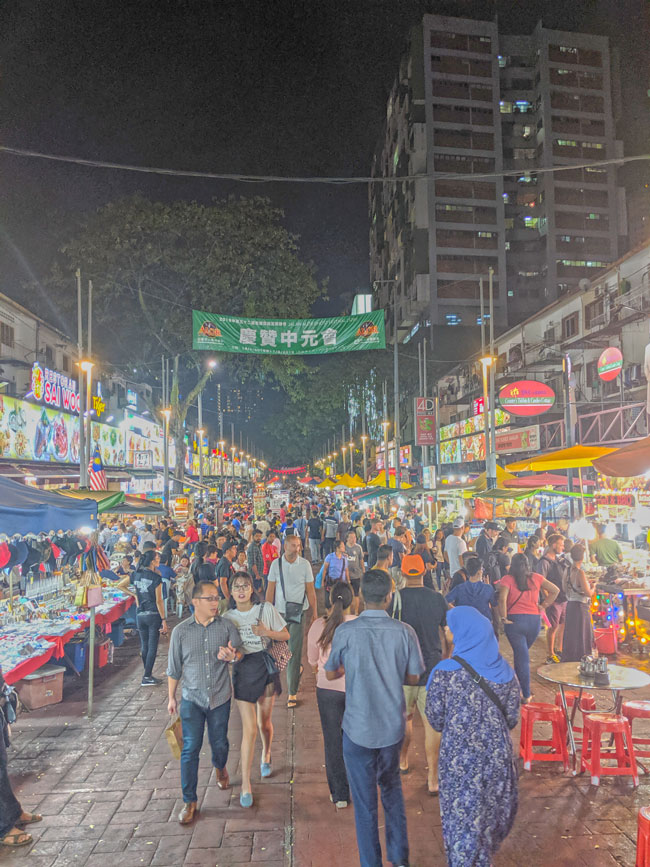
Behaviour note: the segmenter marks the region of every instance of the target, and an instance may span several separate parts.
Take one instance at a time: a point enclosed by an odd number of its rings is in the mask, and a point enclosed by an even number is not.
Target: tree
[[[176,444],[176,479],[183,480],[185,454],[184,427],[188,410],[211,375],[199,353],[192,351],[192,308],[234,315],[302,318],[310,316],[311,306],[325,291],[315,278],[315,266],[299,259],[297,241],[282,225],[283,213],[263,198],[230,198],[205,206],[192,202],[160,203],[138,195],[110,203],[85,219],[75,236],[63,244],[47,285],[55,296],[72,313],[76,300],[73,290],[75,269],[93,282],[94,322],[93,340],[112,362],[147,367],[153,376],[160,368],[161,353],[172,357],[170,432]],[[272,378],[281,385],[288,385],[304,366],[300,358],[273,356],[230,356],[228,361],[237,366],[240,377]],[[158,399],[151,409],[160,422],[162,406]]]

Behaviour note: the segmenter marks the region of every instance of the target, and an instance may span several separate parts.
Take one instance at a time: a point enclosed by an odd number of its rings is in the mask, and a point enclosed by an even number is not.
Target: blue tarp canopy
[[[75,500],[54,492],[41,490],[9,479],[0,478],[0,532],[10,535],[16,533],[25,534],[64,530],[78,530],[84,527],[97,527],[97,503],[91,499]]]

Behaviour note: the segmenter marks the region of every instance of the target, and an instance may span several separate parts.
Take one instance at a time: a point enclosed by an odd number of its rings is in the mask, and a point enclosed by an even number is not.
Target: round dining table
[[[546,664],[537,670],[538,676],[544,680],[555,683],[559,686],[562,707],[566,720],[574,773],[577,753],[573,724],[584,691],[611,691],[614,701],[613,712],[619,714],[621,710],[623,691],[641,689],[650,685],[650,674],[632,667],[615,664],[608,664],[609,683],[603,684],[596,684],[594,677],[586,677],[580,673],[580,662],[567,662],[556,664]],[[565,692],[566,687],[578,690],[578,696],[569,712]]]

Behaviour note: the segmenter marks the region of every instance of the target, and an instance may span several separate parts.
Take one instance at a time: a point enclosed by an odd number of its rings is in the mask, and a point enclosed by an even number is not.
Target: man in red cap
[[[413,718],[417,706],[425,731],[425,752],[428,768],[427,788],[430,795],[438,795],[437,770],[441,736],[429,724],[425,714],[426,694],[426,685],[430,672],[448,652],[444,630],[448,606],[442,594],[424,586],[425,565],[421,555],[402,556],[401,571],[406,585],[394,594],[389,612],[394,618],[410,625],[415,631],[420,644],[426,669],[417,686],[404,686],[407,718],[405,734],[400,754],[400,773],[405,774],[409,772],[408,752],[412,736]]]

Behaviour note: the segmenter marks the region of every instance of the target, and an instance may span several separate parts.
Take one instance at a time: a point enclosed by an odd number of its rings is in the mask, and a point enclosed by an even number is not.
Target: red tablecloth
[[[53,654],[55,647],[53,644],[49,649],[39,656],[27,659],[11,670],[7,672],[3,672],[4,679],[8,684],[12,685],[26,676],[32,673],[48,662]]]
[[[117,602],[109,611],[104,614],[96,613],[96,625],[101,626],[112,623],[122,616],[134,602],[133,597],[128,597]]]

